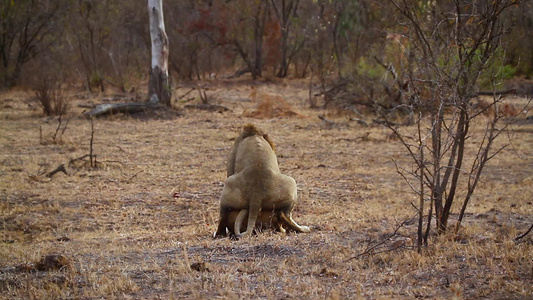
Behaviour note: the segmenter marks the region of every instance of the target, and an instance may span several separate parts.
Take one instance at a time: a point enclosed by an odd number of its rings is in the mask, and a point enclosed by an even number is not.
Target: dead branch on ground
[[[47,174],[46,177],[51,178],[57,173],[59,172],[63,172],[64,174],[68,175],[67,171],[64,165],[65,164],[60,164],[57,168]]]
[[[416,217],[412,217],[405,220],[396,226],[393,232],[384,238],[367,247],[364,251],[348,259],[348,261],[360,258],[364,256],[369,256],[373,255],[392,251],[397,250],[401,248],[407,248],[406,242],[399,242],[397,241],[392,244],[390,248],[383,247],[385,244],[393,238],[398,235],[398,231],[407,223],[414,219]],[[369,244],[373,242],[370,240]],[[379,251],[375,250],[379,249]],[[418,211],[417,214],[418,216]]]
[[[144,171],[142,170],[139,171],[132,176],[127,180],[124,182],[128,183],[132,181],[135,177],[138,177],[136,176]]]
[[[530,233],[533,229],[533,223],[528,230],[524,233],[518,236],[514,239],[515,242],[519,242],[519,241]]]
[[[324,122],[327,126],[331,127],[336,126],[338,126],[341,125],[333,121],[327,119],[323,116],[319,115],[318,118]]]

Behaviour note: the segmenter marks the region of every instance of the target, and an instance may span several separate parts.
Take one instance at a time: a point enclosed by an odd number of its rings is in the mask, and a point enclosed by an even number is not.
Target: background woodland
[[[173,81],[221,78],[250,72],[254,79],[268,76],[305,78],[312,75],[324,91],[340,82],[367,82],[383,74],[383,65],[402,63],[402,48],[409,47],[404,35],[408,30],[394,6],[394,1],[350,0],[325,1],[271,0],[246,1],[242,0],[210,0],[190,1],[164,1],[165,24],[170,45],[169,67]],[[150,49],[148,14],[145,1],[105,0],[99,1],[31,0],[5,1],[0,2],[0,87],[6,88],[18,85],[34,88],[53,82],[80,84],[89,91],[103,91],[110,86],[128,92],[141,80],[148,76]],[[517,9],[507,9],[499,19],[514,31],[501,37],[502,51],[497,52],[507,77],[516,76],[529,77],[533,71],[533,39],[533,11],[530,3],[525,2]],[[415,14],[430,16],[435,1],[414,1],[411,8]],[[437,1],[442,11],[454,8],[454,1],[448,4]],[[464,9],[473,11],[484,4],[474,1]]]

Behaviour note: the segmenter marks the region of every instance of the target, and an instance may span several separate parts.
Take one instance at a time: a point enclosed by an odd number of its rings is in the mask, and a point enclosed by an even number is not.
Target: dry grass
[[[385,240],[399,224],[415,214],[410,202],[417,201],[396,172],[391,158],[406,163],[410,161],[397,142],[389,140],[389,131],[381,127],[364,127],[338,119],[343,126],[325,126],[316,116],[322,112],[306,109],[307,89],[291,82],[280,85],[263,85],[262,91],[281,96],[304,118],[250,119],[241,114],[257,105],[248,99],[249,87],[238,85],[212,87],[213,102],[232,108],[232,112],[222,114],[197,111],[184,111],[182,115],[160,112],[151,118],[118,116],[95,120],[95,151],[100,166],[95,170],[79,163],[68,168],[69,176],[59,172],[50,179],[43,175],[69,160],[88,154],[90,131],[89,120],[73,118],[59,143],[39,143],[39,126],[45,135],[56,130],[55,121],[42,118],[24,102],[25,93],[0,94],[0,298],[24,299],[67,298],[228,298],[323,298],[340,299],[361,296],[367,298],[529,298],[533,292],[533,243],[531,234],[518,244],[512,240],[533,222],[533,123],[523,122],[512,126],[512,145],[490,163],[468,211],[460,236],[433,237],[429,248],[421,255],[408,248],[415,235],[415,222],[407,222],[392,239]],[[252,122],[268,133],[276,143],[281,170],[297,180],[300,196],[294,216],[300,224],[313,226],[313,234],[285,235],[268,231],[239,241],[212,238],[218,216],[218,199],[225,175],[225,159],[242,125]],[[45,255],[61,254],[70,261],[66,267],[39,270],[35,267]],[[73,103],[73,115],[81,112],[75,105],[98,99],[79,97]],[[383,239],[384,244],[365,255],[360,255]],[[472,130],[473,139],[478,137],[481,125]],[[399,250],[387,251],[393,247],[404,245]]]
[[[283,97],[262,92],[258,92],[255,86],[251,86],[251,91],[249,96],[251,100],[257,104],[255,110],[246,110],[243,112],[243,116],[248,117],[259,119],[270,119],[282,117],[294,117],[300,115],[294,111],[290,104],[285,101]]]

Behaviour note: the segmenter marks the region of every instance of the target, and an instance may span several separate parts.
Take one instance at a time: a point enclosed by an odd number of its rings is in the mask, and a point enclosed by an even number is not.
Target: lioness
[[[298,225],[292,218],[292,211],[297,199],[297,190],[294,178],[281,174],[275,153],[273,143],[269,140],[268,136],[264,134],[253,125],[245,125],[243,132],[236,140],[228,158],[227,171],[227,177],[220,200],[220,216],[218,228],[214,236],[225,236],[227,228],[234,224],[233,232],[238,236],[250,235],[256,225],[260,212],[263,211],[271,221],[271,226],[284,232],[284,227],[299,232],[310,232],[309,227]],[[240,228],[247,214],[246,231],[241,234]],[[233,221],[236,212],[238,214]]]

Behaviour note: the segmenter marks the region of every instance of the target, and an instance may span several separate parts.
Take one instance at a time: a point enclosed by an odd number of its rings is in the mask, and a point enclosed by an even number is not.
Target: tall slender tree
[[[168,71],[169,43],[165,29],[163,13],[162,0],[148,0],[148,5],[150,25],[151,47],[151,64],[149,84],[149,93],[150,97],[155,94],[158,98],[160,102],[167,106],[171,106],[171,88]]]

